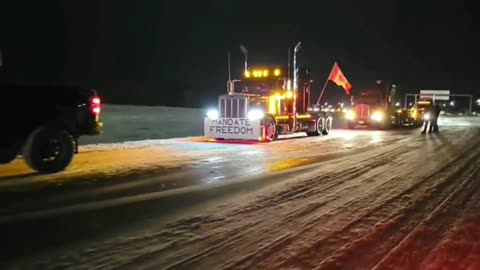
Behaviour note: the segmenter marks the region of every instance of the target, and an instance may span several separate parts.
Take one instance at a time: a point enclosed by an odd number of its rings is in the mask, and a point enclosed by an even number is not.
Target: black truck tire
[[[7,148],[5,149],[0,149],[0,164],[5,164],[9,163],[14,160],[17,156],[17,149],[15,148]]]
[[[332,128],[333,120],[332,116],[329,114],[327,115],[326,115],[324,123],[324,129],[322,130],[322,134],[324,135],[328,135],[330,132]]]
[[[315,129],[314,131],[306,132],[308,136],[318,136],[322,134],[325,128],[325,117],[324,119],[322,115],[319,115],[316,121],[315,125]]]
[[[64,170],[72,161],[75,151],[75,141],[72,135],[65,130],[57,127],[43,126],[45,127],[40,127],[33,131],[28,138],[24,148],[23,155],[26,162],[32,169],[41,173],[55,173]]]

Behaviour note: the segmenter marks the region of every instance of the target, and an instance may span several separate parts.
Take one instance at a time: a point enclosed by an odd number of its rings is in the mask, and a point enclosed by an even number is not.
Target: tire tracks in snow
[[[309,209],[305,212],[310,212],[321,206],[336,200],[339,196],[326,196],[331,190],[323,187],[325,183],[332,184],[330,188],[336,188],[344,182],[351,180],[358,180],[357,186],[365,182],[363,178],[359,181],[359,176],[367,174],[367,172],[379,168],[390,161],[385,157],[394,156],[406,150],[403,146],[395,146],[391,151],[378,155],[377,158],[365,161],[366,162],[357,166],[363,168],[358,175],[358,168],[356,167],[345,170],[349,172],[334,173],[327,178],[337,182],[331,183],[328,181],[319,181],[320,176],[306,181],[315,181],[311,183],[302,182],[302,185],[296,188],[295,187],[287,188],[292,192],[280,193],[283,195],[287,194],[290,196],[282,196],[288,199],[281,201],[285,203],[290,203],[294,199],[300,199],[307,200],[314,196],[325,199],[317,204],[309,204]],[[248,225],[243,233],[247,234],[251,233],[257,235],[270,235],[275,232],[275,228],[290,222],[289,227],[296,227],[300,226],[294,219],[295,215],[301,215],[301,211],[305,209],[300,209],[298,212],[276,221],[278,226],[274,223],[262,224],[262,227],[250,228]],[[274,240],[276,246],[285,245],[303,233],[302,231],[292,234],[288,237],[283,236]],[[311,226],[315,226],[317,220],[315,219],[300,225],[306,227],[304,231],[308,230]],[[305,185],[308,191],[308,196],[299,196],[298,188],[302,190]],[[352,200],[360,195],[354,193],[353,188],[342,188],[339,190],[350,191],[353,197]],[[258,253],[266,252],[273,244],[265,244]],[[343,205],[337,205],[332,211],[341,212]],[[188,268],[187,266],[195,263],[191,261],[189,262],[182,262],[184,268]],[[240,261],[251,259],[255,254],[251,254]],[[252,245],[256,244],[266,239],[257,239]],[[254,206],[260,202],[256,201],[251,204]],[[244,243],[236,243],[236,245],[244,246]],[[257,207],[256,210],[264,208],[263,206]],[[270,197],[273,198],[278,197],[278,194]],[[370,189],[374,190],[378,187],[375,186]],[[229,223],[226,227],[235,225]],[[267,201],[271,207],[272,203],[268,200]],[[343,178],[337,178],[340,174]],[[240,211],[241,215],[246,211]],[[236,263],[234,268],[239,267]],[[226,266],[227,269],[232,266]],[[252,210],[247,207],[248,211]],[[218,237],[223,238],[220,234]],[[177,268],[180,264],[175,265]],[[277,201],[277,205],[281,202]],[[243,248],[236,248],[240,250]],[[315,184],[319,186],[317,188]]]
[[[266,208],[281,204],[287,204],[297,200],[305,200],[312,196],[323,197],[324,199],[318,206],[334,201],[337,197],[329,196],[322,196],[329,193],[330,190],[350,180],[354,180],[370,171],[383,165],[391,161],[387,157],[395,155],[405,151],[403,147],[395,144],[389,151],[381,153],[373,159],[368,160],[358,165],[340,172],[336,171],[322,176],[318,176],[308,179],[297,184],[292,185],[284,191],[272,194],[254,201],[246,207],[227,214],[234,221],[230,224],[225,224],[224,227],[235,227],[235,217],[252,212],[260,211]],[[182,260],[176,260],[175,263],[165,269],[177,269],[182,268],[187,269],[193,265],[201,258],[214,254],[229,248],[236,249],[240,246],[244,245],[242,237],[236,236],[239,240],[234,240],[222,234],[216,234],[211,236],[212,239],[220,239],[224,244],[217,246],[215,250],[209,248],[201,252],[193,255]],[[248,224],[239,230],[233,229],[241,234],[252,234],[256,235],[261,234],[270,235],[272,232],[272,228],[277,226],[272,223],[263,223],[261,227]],[[298,236],[301,232],[283,236],[274,240],[277,245],[284,245]],[[290,220],[301,213],[294,213],[289,217],[275,221],[280,225],[286,220]],[[264,246],[270,247],[271,243]],[[264,239],[256,239],[256,242]],[[210,241],[207,246],[210,246]]]
[[[230,248],[235,250],[235,246],[242,246],[242,234],[247,233],[254,228],[262,227],[267,230],[266,224],[258,224],[254,222],[250,222],[247,224],[236,223],[235,219],[247,213],[261,210],[254,207],[260,203],[265,208],[272,206],[271,199],[275,199],[277,195],[267,198],[261,198],[247,206],[248,211],[234,211],[227,214],[227,220],[216,224],[228,229],[223,230],[220,234],[216,229],[210,234],[198,235],[190,230],[185,231],[175,232],[177,238],[184,234],[192,234],[192,237],[184,237],[180,240],[176,242],[175,246],[189,246],[204,242],[208,247],[197,253],[191,254],[188,250],[182,251],[180,249],[172,260],[177,262],[171,268],[176,268],[183,264],[188,268],[188,266],[215,253]],[[297,200],[301,198],[300,194],[307,191],[315,185],[319,186],[316,190],[327,193],[329,189],[335,188],[337,184],[337,180],[346,180],[353,179],[386,162],[385,158],[390,154],[397,154],[403,151],[401,146],[394,145],[391,151],[379,155],[374,159],[365,161],[364,166],[355,166],[344,171],[340,172],[335,172],[322,176],[325,181],[319,181],[317,177],[312,178],[310,183],[301,183],[296,188],[302,192],[282,193],[282,200],[277,201],[276,204],[283,203],[288,203],[293,200]],[[150,257],[159,256],[166,250],[162,248],[156,249],[153,253],[151,248],[157,241],[143,241],[141,238],[133,241],[129,241],[127,245],[122,243],[124,249],[113,254],[109,251],[116,243],[110,243],[102,247],[96,247],[99,257],[95,256],[89,255],[89,263],[96,262],[100,263],[106,258],[113,256],[124,259],[119,260],[120,265],[131,264],[138,260],[143,261]],[[170,230],[180,227],[187,227],[191,224],[197,223],[198,219],[193,219],[170,225]],[[200,220],[208,220],[209,216],[202,216]],[[328,188],[324,189],[321,187],[328,183]],[[328,201],[336,199],[329,196]]]
[[[475,204],[478,199],[478,195],[480,184],[480,179],[476,176],[480,170],[479,153],[472,159],[468,160],[473,163],[468,164],[469,169],[464,172],[460,175],[454,175],[450,180],[454,182],[458,182],[450,192],[442,195],[440,203],[434,206],[429,212],[425,212],[427,216],[419,220],[418,225],[411,230],[396,246],[392,248],[388,254],[377,263],[373,269],[391,269],[400,266],[410,269],[417,269],[422,262],[429,254],[432,249],[442,240],[443,236],[452,226],[458,218],[462,216],[464,210]],[[476,198],[470,199],[476,194]]]
[[[395,207],[382,206],[374,211],[364,218],[362,225],[368,229],[352,232],[346,232],[345,236],[338,235],[335,237],[343,237],[357,240],[347,242],[342,246],[332,246],[332,255],[323,260],[316,269],[351,269],[360,265],[365,268],[370,269],[380,260],[385,256],[385,252],[391,250],[409,234],[411,229],[422,224],[423,220],[442,204],[446,199],[451,197],[452,192],[459,192],[469,178],[460,183],[457,183],[457,178],[465,166],[470,166],[469,162],[475,161],[478,157],[478,152],[474,151],[466,161],[462,161],[462,166],[457,169],[458,159],[443,168],[437,173],[427,178],[411,190],[412,198],[405,201],[392,202],[390,205]],[[432,179],[437,182],[435,186],[430,186]],[[442,177],[444,170],[448,170],[448,174]],[[397,207],[403,204],[401,208]]]
[[[300,234],[300,241],[298,237],[292,238],[292,242],[300,242],[300,244],[291,247],[272,245],[269,250],[252,255],[248,258],[244,258],[244,261],[250,261],[255,256],[254,263],[250,262],[250,266],[259,263],[262,267],[269,268],[293,267],[292,262],[296,267],[307,268],[316,267],[315,259],[311,258],[320,258],[320,262],[331,253],[342,246],[342,243],[349,243],[353,237],[361,238],[366,229],[361,227],[374,225],[376,221],[374,213],[385,208],[385,204],[395,206],[400,201],[408,202],[410,199],[409,194],[415,191],[419,186],[427,184],[429,177],[403,191],[394,188],[396,180],[401,180],[393,178],[386,182],[384,186],[378,188],[375,192],[350,204],[346,203],[346,210],[348,209],[352,216],[343,216],[333,213],[329,220],[326,216],[310,219]],[[279,249],[283,253],[287,253],[289,258],[286,262],[276,256],[269,258],[269,255],[278,253]],[[343,233],[329,231],[326,227],[337,227],[344,222]],[[322,228],[317,231],[307,224],[322,224]],[[387,217],[391,214],[392,209],[386,208],[383,214]],[[309,243],[309,239],[318,239],[322,239],[313,244]],[[376,200],[376,198],[392,198],[386,201]],[[453,160],[447,164],[455,163],[458,160]],[[351,232],[359,231],[352,236]],[[325,238],[324,234],[332,236]],[[365,207],[372,205],[374,208]],[[462,154],[457,155],[460,159]],[[384,191],[391,189],[391,192]],[[357,217],[352,220],[352,217]]]
[[[480,229],[478,225],[480,220],[479,212],[480,210],[480,194],[477,189],[477,193],[472,195],[465,209],[460,209],[461,215],[444,235],[442,239],[436,245],[432,252],[424,258],[418,269],[480,269]],[[478,180],[480,179],[480,170],[473,177]]]

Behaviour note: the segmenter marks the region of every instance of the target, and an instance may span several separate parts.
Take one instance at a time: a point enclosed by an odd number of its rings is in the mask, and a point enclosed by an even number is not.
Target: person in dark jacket
[[[433,116],[432,111],[433,113],[433,105],[430,105],[424,109],[423,120],[424,120],[424,124],[423,129],[421,133],[424,134],[428,131],[427,130],[428,128],[429,132],[432,127],[432,121],[431,121]]]
[[[432,105],[431,115],[430,124],[429,133],[434,133],[439,132],[438,125],[438,120],[441,110],[440,106],[437,104],[433,104],[435,105]]]

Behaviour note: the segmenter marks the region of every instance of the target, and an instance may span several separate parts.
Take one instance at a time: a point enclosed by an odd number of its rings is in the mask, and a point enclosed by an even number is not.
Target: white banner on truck
[[[447,101],[449,100],[450,90],[420,90],[420,98],[425,98],[437,100],[442,100]]]
[[[205,137],[214,138],[230,139],[253,140],[258,140],[261,135],[261,129],[260,120],[252,120],[244,118],[225,118],[215,119],[205,118],[204,123],[204,131]]]

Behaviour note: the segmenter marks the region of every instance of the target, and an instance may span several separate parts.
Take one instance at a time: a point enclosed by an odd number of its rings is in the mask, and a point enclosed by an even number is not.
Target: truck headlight
[[[345,116],[346,118],[346,119],[350,120],[354,120],[356,116],[354,112],[352,111],[347,111]]]
[[[377,121],[382,121],[384,116],[382,112],[374,112],[371,117],[372,120]]]
[[[430,115],[431,114],[427,113],[423,116],[424,120],[428,120],[426,121],[430,120]]]
[[[207,113],[207,117],[210,119],[214,120],[218,119],[219,115],[218,111],[216,110],[210,109],[212,110],[208,110]]]
[[[253,109],[255,110],[250,110],[247,115],[250,120],[255,120],[260,119],[264,117],[264,112],[258,109]]]

